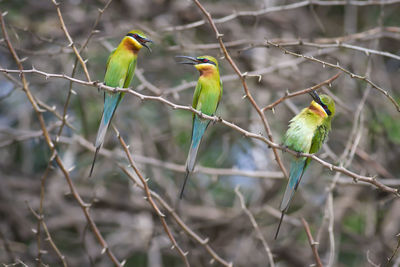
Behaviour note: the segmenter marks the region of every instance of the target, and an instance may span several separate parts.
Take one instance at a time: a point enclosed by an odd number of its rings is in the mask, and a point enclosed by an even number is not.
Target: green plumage
[[[217,109],[222,95],[222,84],[220,78],[217,60],[210,56],[203,56],[195,58],[188,58],[194,62],[193,65],[200,71],[200,75],[193,97],[192,107],[206,115],[213,115]],[[182,198],[185,186],[190,173],[194,170],[194,168],[198,150],[204,133],[210,122],[211,121],[200,118],[197,114],[193,114],[192,137],[191,144],[186,163],[186,174],[180,195],[180,198]]]
[[[284,143],[289,149],[303,153],[310,153],[310,154],[318,152],[325,140],[331,128],[331,121],[335,113],[335,104],[331,97],[322,94],[319,98],[314,92],[317,98],[316,101],[312,101],[309,107],[305,108],[290,121],[289,128],[285,134]],[[280,207],[282,214],[276,234],[275,239],[276,239],[284,215],[287,211],[303,175],[311,160],[310,158],[300,157],[295,157],[292,161],[290,167],[289,181],[286,188]]]
[[[114,87],[125,88],[129,87],[133,77],[137,61],[137,52],[144,46],[148,47],[144,43],[151,41],[145,37],[143,33],[139,31],[131,31],[124,37],[117,48],[111,52],[107,62],[104,81],[107,86]],[[104,105],[103,114],[100,123],[95,144],[96,150],[89,177],[91,176],[96,159],[97,154],[104,141],[105,135],[115,112],[125,93],[118,93],[104,92]]]

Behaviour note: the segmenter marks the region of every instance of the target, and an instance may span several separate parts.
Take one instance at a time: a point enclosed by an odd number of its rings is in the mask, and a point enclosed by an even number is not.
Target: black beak
[[[331,112],[328,108],[321,100],[319,96],[316,91],[312,91],[308,93],[310,94],[310,95],[316,103],[318,103],[322,108],[323,106],[323,108],[329,117],[331,114]]]
[[[187,56],[175,56],[175,58],[180,58],[189,60],[190,61],[185,61],[177,62],[180,64],[184,64],[195,65],[201,62],[196,58]]]
[[[311,97],[312,97],[314,101],[321,105],[322,103],[320,98],[316,91],[312,91],[310,92],[309,93]]]
[[[148,49],[150,53],[152,52],[151,48],[147,45],[146,44],[147,42],[154,43],[153,41],[147,38],[142,38],[140,41],[141,44]]]

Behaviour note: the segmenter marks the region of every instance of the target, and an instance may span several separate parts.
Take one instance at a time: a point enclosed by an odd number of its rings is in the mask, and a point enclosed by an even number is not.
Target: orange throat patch
[[[309,107],[307,107],[311,110],[310,111],[323,118],[324,118],[328,116],[327,114],[321,105],[320,105],[314,101],[312,101]]]
[[[215,71],[213,67],[209,66],[205,67],[204,67],[200,69],[199,68],[200,74],[201,76],[205,77],[209,77],[213,75]]]
[[[139,54],[138,53],[140,49],[135,42],[135,41],[128,37],[128,38],[125,39],[123,43],[124,47],[129,51],[131,51],[135,54]]]

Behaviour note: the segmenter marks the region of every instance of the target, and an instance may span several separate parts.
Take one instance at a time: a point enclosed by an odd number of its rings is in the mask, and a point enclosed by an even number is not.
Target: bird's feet
[[[289,151],[288,150],[288,146],[282,143],[279,145],[282,147],[282,151],[285,152]]]

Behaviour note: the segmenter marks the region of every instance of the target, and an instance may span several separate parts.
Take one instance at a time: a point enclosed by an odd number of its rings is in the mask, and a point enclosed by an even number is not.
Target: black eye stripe
[[[323,108],[329,116],[330,114],[331,116],[331,112],[326,105],[321,102]]]
[[[211,64],[216,65],[214,62],[206,58],[196,58],[203,63],[207,63]]]
[[[144,38],[140,36],[141,35],[130,33],[129,33],[125,36],[129,36],[134,38],[139,41],[140,41]]]

